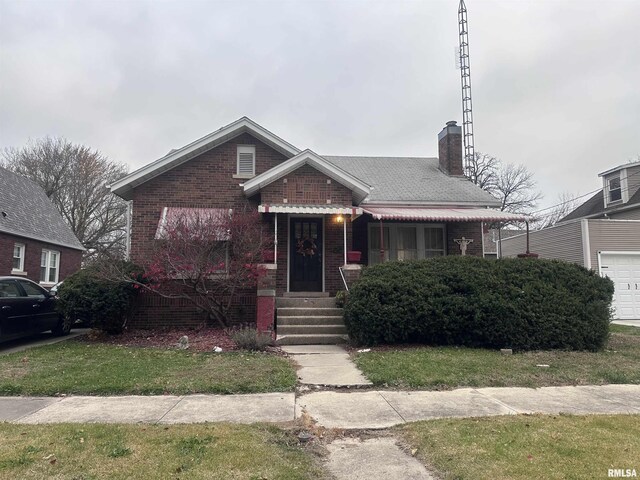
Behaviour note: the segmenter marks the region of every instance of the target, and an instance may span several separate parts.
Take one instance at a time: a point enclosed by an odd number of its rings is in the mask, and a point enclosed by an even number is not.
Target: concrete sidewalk
[[[572,387],[459,389],[451,391],[405,391],[315,392],[296,398],[294,393],[275,393],[244,395],[131,396],[109,397],[70,396],[66,397],[0,397],[0,421],[34,424],[45,423],[182,423],[225,422],[240,423],[293,421],[305,411],[321,425],[328,428],[361,429],[385,428],[402,423],[420,420],[453,417],[471,417],[526,413],[619,414],[623,413],[640,414],[640,385],[608,385]]]

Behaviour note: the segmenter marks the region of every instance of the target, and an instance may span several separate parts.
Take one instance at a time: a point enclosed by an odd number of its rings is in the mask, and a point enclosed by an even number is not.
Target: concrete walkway
[[[349,355],[345,349],[338,345],[299,345],[295,346],[283,346],[282,350],[289,354],[294,361],[302,367],[297,371],[299,383],[307,385],[317,385],[337,387],[357,387],[368,386],[372,384],[355,365],[351,360]]]
[[[21,338],[0,344],[0,355],[13,353],[23,351],[28,349],[57,343],[71,339],[85,334],[91,330],[87,328],[83,328],[81,329],[74,329],[68,336],[54,336],[50,333],[43,333],[34,335],[30,337]]]
[[[640,328],[640,319],[638,320],[615,320],[611,322],[611,323],[619,325],[632,326]]]
[[[168,423],[232,422],[239,423],[294,421],[305,411],[321,425],[328,428],[357,429],[380,429],[411,421],[452,417],[472,417],[523,413],[620,414],[640,414],[640,385],[609,385],[572,387],[460,389],[446,392],[412,391],[315,392],[296,398],[294,393],[276,393],[245,395],[132,396],[112,397],[71,396],[67,397],[0,397],[0,421],[27,423],[95,422],[100,423]]]

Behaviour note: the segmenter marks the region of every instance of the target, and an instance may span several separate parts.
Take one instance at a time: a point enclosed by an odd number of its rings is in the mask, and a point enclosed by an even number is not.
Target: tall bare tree
[[[471,181],[496,197],[501,203],[500,210],[521,214],[529,214],[534,210],[541,195],[536,189],[536,183],[532,174],[525,166],[502,162],[497,158],[487,154],[476,152],[473,161],[469,166],[467,176]]]
[[[25,147],[4,149],[1,154],[2,163],[9,169],[38,183],[55,205],[87,251],[85,260],[106,253],[112,256],[119,256],[124,253],[126,237],[126,221],[127,203],[109,192],[107,186],[127,174],[127,166],[109,160],[99,152],[83,145],[75,144],[63,138],[46,137],[32,141]]]
[[[564,192],[558,196],[556,205],[546,210],[540,212],[534,215],[533,228],[538,230],[552,226],[571,212],[580,204],[580,202],[573,193]]]

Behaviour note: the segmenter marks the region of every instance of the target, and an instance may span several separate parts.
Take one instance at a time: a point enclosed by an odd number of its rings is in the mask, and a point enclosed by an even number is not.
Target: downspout
[[[125,259],[130,261],[131,239],[132,215],[132,205],[133,201],[131,200],[127,202],[126,217],[126,230],[125,253]]]
[[[347,234],[346,219],[347,221],[346,214],[343,218],[343,232],[344,240],[343,244],[344,250],[344,261],[343,265],[347,265]]]
[[[527,221],[525,221],[526,227],[526,254],[529,255],[530,253],[530,245],[529,226],[529,222]]]

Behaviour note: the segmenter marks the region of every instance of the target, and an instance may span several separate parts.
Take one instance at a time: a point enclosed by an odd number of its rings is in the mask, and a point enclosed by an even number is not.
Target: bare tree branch
[[[126,202],[112,194],[108,190],[107,186],[127,174],[127,166],[109,160],[97,151],[82,145],[74,144],[63,138],[47,137],[30,142],[27,146],[18,149],[9,147],[1,152],[2,161],[7,168],[36,182],[42,187],[87,251],[85,260],[107,253],[111,256],[123,256],[126,239]]]

